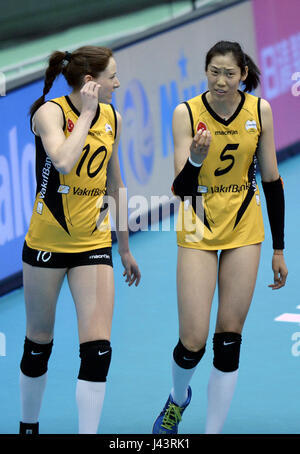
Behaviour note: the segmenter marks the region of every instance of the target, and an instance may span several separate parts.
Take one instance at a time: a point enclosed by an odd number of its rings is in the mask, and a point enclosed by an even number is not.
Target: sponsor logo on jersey
[[[224,130],[220,131],[215,131],[215,135],[232,135],[239,134],[237,130],[229,130],[223,131]]]
[[[88,134],[89,135],[93,137],[96,137],[101,135],[101,132],[96,130],[94,131],[89,131]]]
[[[68,194],[70,190],[70,186],[64,185],[60,185],[57,192],[63,194]]]
[[[199,185],[197,189],[197,193],[201,194],[206,193],[208,192],[208,188],[207,186]]]
[[[108,123],[106,123],[105,126],[105,130],[107,133],[111,133],[112,135],[112,128],[110,124]]]
[[[248,132],[253,133],[257,131],[257,125],[255,120],[247,120],[245,124],[245,128]]]
[[[73,132],[72,131],[74,127],[74,123],[71,121],[73,120],[67,119],[67,129],[69,132]]]
[[[78,187],[74,186],[73,189],[73,195],[81,196],[85,196],[98,197],[105,194],[105,189],[96,188],[92,188],[92,189]]]
[[[197,131],[201,130],[199,129],[206,130],[207,130],[207,127],[205,123],[201,121],[200,120],[197,126]]]
[[[39,202],[37,203],[37,207],[36,209],[37,213],[41,215],[43,211],[43,202]]]
[[[239,185],[237,184],[231,184],[227,186],[223,185],[217,186],[211,186],[211,193],[226,193],[228,192],[233,193],[237,193],[248,190],[251,186],[251,183],[247,182],[249,183]]]
[[[52,163],[49,157],[47,155],[44,166],[42,170],[42,181],[41,185],[40,194],[39,198],[45,198],[48,182],[49,177]]]

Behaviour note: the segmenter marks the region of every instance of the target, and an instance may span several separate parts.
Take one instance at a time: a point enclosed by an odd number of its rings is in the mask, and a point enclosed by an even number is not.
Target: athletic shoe
[[[178,426],[182,418],[182,415],[185,409],[189,405],[191,398],[192,393],[189,385],[188,390],[188,395],[187,399],[185,403],[182,407],[178,406],[173,400],[171,394],[170,394],[168,399],[162,411],[154,423],[152,433],[155,434],[178,434]]]
[[[19,434],[24,435],[38,435],[39,433],[39,423],[26,423],[20,422],[20,425]]]

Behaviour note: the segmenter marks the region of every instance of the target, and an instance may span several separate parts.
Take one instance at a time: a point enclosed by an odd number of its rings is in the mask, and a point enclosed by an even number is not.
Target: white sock
[[[187,390],[192,377],[197,367],[197,366],[193,368],[189,369],[180,368],[173,358],[172,363],[172,369],[173,387],[171,391],[171,395],[174,401],[177,405],[182,406],[186,402],[188,395]]]
[[[94,382],[82,380],[78,379],[76,389],[76,398],[78,410],[79,426],[79,434],[97,434],[105,394],[106,382]]]
[[[41,405],[44,392],[46,386],[47,378],[47,372],[39,377],[31,377],[27,376],[20,371],[20,382],[21,404],[21,421],[24,423],[36,423],[38,422]]]
[[[205,434],[217,434],[221,433],[224,424],[227,416],[232,399],[234,393],[238,375],[238,370],[231,372],[223,372],[217,369],[213,365],[208,385],[208,401],[206,425]]]

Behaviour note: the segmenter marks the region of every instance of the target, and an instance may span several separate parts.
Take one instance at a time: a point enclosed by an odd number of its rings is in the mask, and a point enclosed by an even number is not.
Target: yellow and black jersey
[[[80,157],[70,173],[64,175],[57,171],[45,151],[40,137],[35,136],[36,150],[36,177],[37,183],[36,196],[31,220],[28,232],[25,239],[30,248],[55,252],[65,252],[69,253],[86,251],[111,246],[111,232],[109,214],[102,206],[107,184],[107,165],[111,156],[117,130],[117,124],[116,113],[113,106],[100,103],[89,131]],[[66,138],[71,134],[80,114],[72,103],[68,95],[48,101],[60,105],[64,118],[64,133]]]
[[[241,100],[234,114],[229,119],[224,120],[214,112],[207,101],[206,92],[201,95],[194,97],[186,102],[191,122],[191,133],[193,137],[200,128],[210,130],[212,138],[208,154],[199,172],[198,181],[198,190],[201,194],[197,203],[197,207],[187,201],[181,203],[178,217],[177,234],[178,245],[185,247],[210,250],[227,249],[262,242],[264,238],[264,231],[259,192],[256,181],[256,152],[261,132],[260,98],[240,91]]]

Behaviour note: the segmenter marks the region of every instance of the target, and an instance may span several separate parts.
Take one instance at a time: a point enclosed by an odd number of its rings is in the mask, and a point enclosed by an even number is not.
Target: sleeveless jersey
[[[35,202],[28,232],[25,239],[30,248],[54,252],[81,252],[99,248],[111,246],[111,232],[109,214],[102,199],[106,193],[107,165],[111,155],[117,129],[116,114],[113,106],[100,103],[91,125],[81,155],[72,170],[67,174],[61,174],[53,165],[45,151],[40,137],[35,136],[36,150],[36,175],[37,185]],[[80,114],[67,95],[50,101],[59,105],[64,115],[64,135],[69,137]]]
[[[264,230],[259,192],[256,180],[256,152],[261,131],[260,104],[260,98],[240,91],[241,100],[234,114],[227,120],[222,119],[212,109],[206,100],[206,92],[189,100],[185,103],[189,112],[191,123],[192,137],[201,128],[210,130],[212,138],[208,154],[199,170],[198,183],[198,193],[202,194],[191,204],[188,200],[180,204],[177,228],[177,241],[179,246],[209,250],[228,249],[262,242],[264,238]]]

